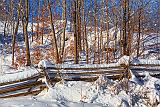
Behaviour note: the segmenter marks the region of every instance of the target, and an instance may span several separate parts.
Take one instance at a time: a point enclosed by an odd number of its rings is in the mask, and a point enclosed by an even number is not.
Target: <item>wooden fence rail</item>
[[[63,80],[70,81],[87,81],[87,79],[90,83],[92,81],[90,80],[95,81],[101,75],[106,75],[109,79],[113,79],[113,80],[117,79],[127,78],[131,76],[130,73],[131,70],[137,77],[143,77],[146,75],[140,73],[145,71],[150,73],[152,75],[150,76],[159,77],[160,73],[160,65],[156,64],[131,64],[127,65],[123,64],[114,64],[106,65],[108,64],[99,65],[95,64],[97,65],[92,64],[94,65],[88,64],[90,65],[82,65],[82,66],[75,64],[76,65],[71,65],[67,66],[58,64],[53,66],[44,68],[43,71],[47,78],[50,83],[54,83],[52,82],[57,81],[55,82]]]
[[[79,64],[73,65],[67,65],[61,64],[63,65],[58,64],[53,66],[47,67],[46,68],[42,67],[39,68],[41,72],[39,74],[29,77],[18,80],[12,81],[10,82],[0,83],[0,98],[7,98],[21,96],[32,94],[36,94],[40,92],[45,88],[48,87],[41,81],[36,81],[40,78],[46,77],[48,84],[52,85],[52,86],[57,82],[62,80],[67,81],[82,81],[91,82],[95,81],[102,75],[106,75],[109,79],[113,79],[113,80],[126,78],[130,77],[130,71],[131,71],[138,77],[142,77],[146,76],[142,73],[145,71],[150,73],[150,75],[155,77],[160,78],[160,65],[148,64],[131,64],[127,65],[121,64],[112,64],[106,65],[108,64],[103,64],[97,65],[99,64],[91,65],[93,64],[83,65],[77,65]],[[31,88],[36,87],[33,89]]]

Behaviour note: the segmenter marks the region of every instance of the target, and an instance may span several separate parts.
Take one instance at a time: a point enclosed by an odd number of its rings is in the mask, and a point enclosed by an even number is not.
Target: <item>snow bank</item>
[[[131,107],[129,106],[137,107],[141,106],[145,107],[149,107],[147,106],[144,98],[143,100],[144,95],[147,95],[147,98],[149,98],[149,102],[147,103],[154,104],[157,102],[160,102],[160,80],[152,77],[146,74],[146,78],[142,81],[134,79],[137,77],[134,77],[130,80],[125,79],[121,81],[113,81],[109,79],[104,75],[101,75],[97,81],[91,83],[87,82],[80,82],[82,81],[77,82],[73,81],[71,82],[61,81],[57,83],[56,83],[54,87],[47,90],[45,90],[35,97],[39,100],[44,100],[49,101],[51,100],[55,102],[70,102],[81,103],[81,102],[97,104],[102,104],[103,106],[116,107],[120,106],[125,107]],[[127,84],[128,84],[129,89],[126,88]],[[147,93],[147,94],[144,93],[148,92]]]
[[[156,78],[150,76],[148,72],[144,72],[145,76],[146,77],[141,80],[137,78],[134,76],[132,76],[132,79],[128,82],[130,82],[129,86],[130,85],[132,91],[131,91],[130,95],[133,95],[131,96],[132,100],[132,101],[136,99],[135,98],[139,99],[139,101],[138,99],[139,103],[141,102],[144,106],[145,104],[145,107],[152,107],[158,104],[159,102],[160,104],[160,79]],[[137,104],[134,102],[134,107],[135,105],[137,106],[141,106],[139,105],[141,104]],[[134,86],[133,84],[134,82]],[[158,105],[157,107],[159,107]]]
[[[144,78],[144,82],[145,90],[150,92],[148,93],[147,94],[147,95],[149,99],[151,104],[153,104],[157,102],[159,102],[160,104],[160,79],[156,78],[150,76],[149,73],[146,73],[146,77]]]
[[[122,104],[122,105],[126,105],[124,106],[128,107],[130,106],[127,106],[129,101],[127,100],[129,99],[128,96],[125,91],[120,91],[119,94],[115,95],[112,93],[110,88],[107,88],[111,86],[116,83],[115,82],[108,79],[104,76],[102,76],[102,78],[97,80],[97,81],[93,83],[81,82],[73,82],[75,81],[69,82],[63,82],[63,81],[56,84],[53,88],[49,88],[47,92],[47,90],[45,90],[38,95],[37,98],[43,100],[48,100],[52,99],[54,101],[61,101],[74,102],[78,103],[83,102],[97,104],[103,104],[101,105],[106,106],[110,105],[112,107],[116,107]]]

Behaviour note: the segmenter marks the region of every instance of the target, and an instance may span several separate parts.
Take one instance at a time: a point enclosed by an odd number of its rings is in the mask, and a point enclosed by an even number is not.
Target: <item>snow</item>
[[[45,68],[52,66],[52,63],[50,61],[46,60],[41,60],[38,64],[39,69],[40,68],[44,67]]]
[[[118,63],[121,64],[129,65],[130,57],[125,55],[123,56],[119,59]]]
[[[151,77],[146,71],[142,73],[146,75],[145,78],[138,78],[134,75],[132,71],[130,71],[132,76],[129,80],[125,79],[118,81],[109,80],[106,75],[99,75],[98,80],[94,82],[72,81],[67,82],[63,80],[57,83],[52,87],[47,83],[46,78],[42,78],[42,82],[46,83],[46,84],[49,89],[46,89],[36,96],[30,96],[20,97],[5,99],[0,99],[0,107],[131,107],[129,106],[138,107],[140,106],[143,107],[153,106],[156,102],[160,103],[160,79]],[[10,68],[11,62],[11,54],[1,52],[3,48],[5,51],[4,44],[0,43],[1,47],[0,53],[0,83],[10,82],[19,80],[33,76],[38,74],[40,72],[36,68],[32,67],[28,67],[20,68],[18,70]],[[129,65],[131,59],[134,55],[130,57],[128,56],[122,56],[117,63],[105,64],[69,64],[69,61],[65,64],[53,64],[49,61],[44,59],[39,62],[38,67],[40,68],[55,67],[63,69],[64,68],[103,68],[116,67],[122,64]],[[146,59],[133,59],[131,63],[136,65],[141,64],[151,64],[160,65],[160,60]],[[109,30],[110,37],[110,41],[109,46],[114,46],[113,42],[115,35],[117,38],[117,42],[120,38],[120,30],[114,27]],[[150,45],[155,44],[156,36],[156,35],[151,34],[155,37],[149,36],[143,41],[146,49],[150,49]],[[93,44],[95,36],[96,35],[92,32],[88,32],[88,43],[90,48]],[[44,37],[44,44],[36,48],[44,47],[50,45],[50,40]],[[3,34],[3,30],[4,24],[0,21],[0,34]],[[30,42],[31,49],[33,49],[36,42]],[[151,52],[145,49],[144,54]],[[20,25],[19,33],[22,32],[22,28]],[[103,45],[107,41],[105,37],[103,42]],[[31,30],[31,24],[27,27]],[[66,24],[70,27],[70,22]],[[103,35],[107,34],[103,30]],[[80,55],[85,57],[85,53]],[[70,41],[65,45],[68,46]],[[23,42],[18,44],[23,45]],[[126,89],[128,85],[129,89]],[[160,104],[156,106],[160,107]],[[149,100],[145,100],[145,98],[148,99]],[[10,33],[10,28],[9,31]],[[70,71],[65,71],[68,72]]]
[[[133,59],[132,64],[137,64],[135,65],[142,64],[151,64],[160,65],[160,60],[150,59]]]
[[[124,84],[126,80],[122,81],[123,82],[118,81],[114,81],[107,79],[108,78],[104,75],[100,76],[100,78],[95,82],[90,83],[84,82],[69,82],[63,81],[59,82],[52,88],[50,88],[47,90],[42,91],[36,98],[38,100],[45,100],[50,101],[52,98],[52,101],[57,102],[70,102],[79,103],[84,102],[90,104],[90,103],[95,104],[100,104],[106,107],[106,106],[111,107],[117,107],[121,105],[123,107],[130,107],[131,105],[132,100],[136,100],[134,99],[133,99],[132,95],[140,92],[141,93],[147,89],[151,92],[147,94],[147,96],[153,104],[157,101],[159,101],[159,95],[160,89],[156,88],[156,84],[160,86],[160,80],[152,77],[152,79],[146,75],[146,77],[144,80],[144,84],[139,84],[135,82],[135,87],[130,87],[128,95],[127,92],[125,90],[125,84]],[[137,106],[140,106],[147,107],[147,105],[145,105],[145,103],[140,100],[137,102]],[[133,84],[133,81],[129,80],[129,86]],[[152,84],[154,84],[153,87],[150,85],[149,86],[150,82]],[[142,95],[137,96],[138,97]],[[146,79],[149,78],[151,79]]]
[[[64,81],[61,81],[55,84],[55,86],[51,88],[43,90],[41,93],[36,96],[30,96],[13,98],[5,99],[0,99],[0,107],[52,107],[119,107],[117,106],[124,107],[129,107],[133,106],[134,107],[140,107],[138,106],[144,107],[148,107],[152,105],[147,105],[145,100],[142,96],[146,95],[147,98],[149,98],[150,103],[153,104],[160,101],[160,80],[156,78],[154,78],[150,76],[146,72],[146,76],[143,80],[144,84],[140,84],[134,83],[135,86],[133,88],[133,81],[129,80],[128,83],[130,88],[129,88],[127,92],[125,88],[125,79],[121,81],[114,81],[107,79],[106,75],[101,75],[99,79],[97,81],[93,82],[84,82],[80,81],[78,82],[72,81],[68,82]],[[160,106],[159,104],[157,107]],[[136,103],[133,102],[136,101]]]
[[[154,78],[149,75],[149,73],[146,73],[146,77],[144,78],[144,82],[145,90],[150,92],[146,94],[148,95],[151,105],[152,104],[156,103],[156,101],[160,102],[160,79]]]
[[[14,69],[15,72],[13,73],[8,73],[1,75],[0,76],[0,83],[10,82],[19,80],[34,76],[35,75],[39,73],[38,70],[34,69],[36,68],[30,67],[26,67],[15,71]]]
[[[109,80],[106,75],[99,75],[99,76],[98,80],[94,82],[72,81],[66,82],[68,81],[63,81],[63,80],[57,83],[52,87],[48,84],[45,78],[44,78],[42,82],[46,83],[46,84],[49,89],[46,89],[36,96],[30,96],[13,98],[5,99],[0,99],[0,107],[116,107],[120,106],[125,107],[131,107],[129,106],[137,107],[141,106],[142,107],[147,107],[149,106],[145,103],[148,102],[144,99],[143,98],[145,94],[146,96],[149,100],[150,105],[154,105],[155,103],[160,102],[160,79],[154,78],[150,76],[147,72],[143,73],[147,76],[143,79],[138,78],[130,71],[132,76],[130,80],[128,82],[129,89],[127,90],[126,88],[127,84],[126,79],[125,79],[121,81],[117,81]],[[33,67],[28,67],[20,68],[19,70],[11,69],[8,63],[11,60],[11,56],[6,56],[5,58],[5,62],[4,64],[4,60],[0,60],[2,61],[1,65],[3,70],[5,70],[5,72],[0,77],[0,83],[9,82],[30,77],[39,73],[39,71]],[[105,64],[69,64],[52,64],[50,61],[46,60],[41,60],[38,65],[39,68],[44,67],[44,68],[51,67],[55,67],[62,68],[62,72],[64,67],[65,68],[98,68],[116,67],[121,65],[122,64],[128,65],[130,61],[130,57],[128,56],[122,56],[117,63]],[[135,64],[159,64],[159,60],[153,60],[139,59],[137,60],[133,59],[132,63]],[[1,59],[4,59],[2,55]]]
[[[100,75],[98,79],[94,82],[72,81],[63,81],[63,80],[57,83],[52,87],[47,84],[46,79],[45,79],[41,82],[45,82],[49,89],[46,89],[36,96],[30,96],[13,98],[5,99],[0,99],[0,107],[92,107],[116,107],[120,106],[125,107],[131,107],[129,106],[137,107],[141,106],[142,107],[148,107],[148,103],[146,104],[147,101],[142,97],[145,97],[149,99],[149,101],[150,105],[154,105],[155,103],[160,102],[160,79],[155,78],[150,76],[149,73],[145,72],[145,78],[143,79],[136,78],[136,76],[130,70],[132,77],[129,81],[126,79],[121,80],[123,81],[115,81],[108,79],[106,75]],[[38,72],[35,68],[29,67],[27,67],[20,70],[18,70],[14,73],[5,73],[7,74],[1,76],[0,79],[0,83],[6,82],[28,77],[37,74]],[[50,62],[46,60],[42,60],[39,64],[38,66],[41,67],[43,66],[46,67],[50,66],[52,64]],[[123,63],[128,63],[129,57],[125,56],[121,58],[121,60],[115,64]],[[76,65],[64,65],[63,66],[71,67],[73,68],[78,66]],[[107,66],[111,67],[113,65],[103,65],[102,63],[101,67]],[[129,89],[126,88],[126,87],[128,83]],[[92,67],[94,65],[87,65]],[[84,67],[84,65],[81,66]]]
[[[119,63],[105,64],[99,64],[101,65],[97,64],[86,64],[88,65],[84,64],[53,64],[49,61],[45,60],[43,60],[39,62],[38,67],[42,67],[46,68],[51,67],[55,68],[55,67],[64,69],[62,68],[100,68],[111,67],[115,67],[120,66]]]
[[[142,81],[139,81],[141,80],[137,78],[131,70],[130,71],[131,75],[132,75],[130,79],[130,81],[136,84],[141,85],[143,84]]]
[[[64,102],[50,101],[38,100],[34,98],[31,96],[27,97],[22,97],[14,99],[13,98],[9,99],[0,100],[1,101],[0,103],[0,107],[104,107],[100,104],[90,104],[81,102],[81,103],[68,102],[62,101]]]
[[[41,60],[38,65],[39,68],[44,67],[44,68],[51,67],[56,68],[54,67],[59,68],[63,68],[61,69],[66,68],[104,68],[109,67],[107,68],[112,67],[117,67],[121,65],[122,64],[129,65],[129,63],[130,57],[128,56],[123,56],[122,59],[121,57],[117,63],[103,64],[52,64],[50,61],[46,60]]]

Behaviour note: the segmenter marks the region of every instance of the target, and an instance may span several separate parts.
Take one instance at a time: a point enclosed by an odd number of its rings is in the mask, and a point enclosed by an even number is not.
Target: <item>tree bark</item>
[[[61,1],[64,3],[62,3],[63,5],[63,28],[64,26],[63,31],[62,43],[62,47],[60,55],[61,55],[61,58],[63,58],[63,56],[65,45],[65,34],[67,21],[66,16],[66,0]]]
[[[74,9],[73,16],[74,30],[74,63],[77,64],[78,64],[78,53],[77,44],[78,46],[77,40],[78,42],[77,33],[77,28],[76,23],[77,25],[76,21],[77,23],[77,14],[76,10],[77,10],[76,6],[77,4],[75,0],[73,3]]]
[[[126,55],[127,43],[127,36],[126,31],[127,33],[126,27],[126,23],[127,23],[126,19],[127,9],[127,0],[124,0],[123,3],[123,41],[122,39],[123,45],[123,55]]]
[[[82,12],[83,16],[82,14],[83,18],[83,48],[86,52],[86,62],[88,65],[89,61],[89,57],[88,53],[89,49],[88,48],[88,44],[87,31],[87,25],[86,20],[85,9],[85,5],[84,0],[82,0]],[[84,46],[84,44],[85,44],[85,45]]]
[[[15,47],[16,37],[18,31],[19,23],[20,16],[21,6],[22,0],[20,1],[20,5],[18,7],[18,14],[17,18],[19,18],[17,20],[16,27],[13,33],[12,40],[12,65],[14,65],[14,60],[15,56],[14,55],[15,51]]]
[[[56,63],[59,63],[59,55],[58,51],[57,42],[56,43],[57,40],[56,39],[55,30],[53,22],[52,13],[51,7],[50,0],[48,0],[48,7],[50,19],[50,23],[53,37],[52,35],[52,47],[55,47],[56,59]]]
[[[32,24],[31,28],[32,34],[32,43],[33,41],[33,9],[34,11],[33,6],[34,0],[32,2],[32,8],[31,12],[32,16],[32,23],[30,24]]]
[[[97,53],[97,49],[98,51],[97,46],[97,0],[94,0],[94,32],[95,36],[94,39],[95,37],[94,42],[94,59],[93,63],[95,63],[97,56],[96,57]]]
[[[37,33],[37,40],[39,37],[39,29],[40,25],[39,27],[40,17],[40,0],[38,0],[38,13],[37,26],[37,30],[36,35]]]
[[[25,12],[25,16],[23,16],[23,20],[22,18],[24,24],[23,29],[24,27],[25,42],[26,50],[26,66],[30,66],[31,65],[30,54],[29,45],[28,32],[28,24],[29,18],[28,20],[29,16],[29,0],[26,0],[25,2],[26,8]]]
[[[106,45],[107,49],[107,65],[109,62],[109,15],[108,4],[108,0],[106,0],[106,20],[107,18],[106,22],[107,21],[106,25],[107,39],[107,47]]]
[[[77,26],[78,24],[77,29],[78,33],[77,31],[78,44],[78,48],[77,46],[78,50],[78,54],[81,50],[81,19],[80,15],[81,5],[81,0],[77,0],[77,11],[76,9],[77,17]]]
[[[130,56],[131,50],[131,35],[132,37],[131,32],[131,28],[132,28],[130,24],[131,20],[130,22],[130,7],[129,9],[130,5],[129,0],[128,1],[127,5],[128,11],[128,40],[127,51],[127,55]]]
[[[139,56],[140,51],[139,53],[140,47],[140,43],[141,31],[141,7],[139,12],[138,16],[139,14],[138,19],[138,33],[137,46],[137,59]]]

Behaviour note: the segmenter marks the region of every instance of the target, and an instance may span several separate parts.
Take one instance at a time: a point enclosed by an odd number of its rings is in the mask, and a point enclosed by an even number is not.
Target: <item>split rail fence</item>
[[[12,97],[25,96],[31,94],[35,95],[39,93],[45,88],[48,86],[43,82],[42,82],[40,78],[46,78],[47,83],[53,86],[54,86],[55,83],[62,80],[67,81],[80,81],[93,82],[97,80],[101,75],[105,75],[106,76],[110,79],[116,80],[117,79],[119,80],[125,78],[129,78],[131,77],[130,72],[134,73],[135,76],[140,77],[145,77],[144,72],[149,72],[151,76],[155,77],[160,78],[160,64],[131,64],[127,65],[123,64],[118,64],[114,63],[116,64],[88,64],[84,65],[78,64],[69,65],[61,64],[54,65],[47,67],[43,67],[37,68],[41,71],[39,73],[30,77],[24,78],[20,80],[16,80],[11,82],[0,83],[0,98],[8,98]]]

